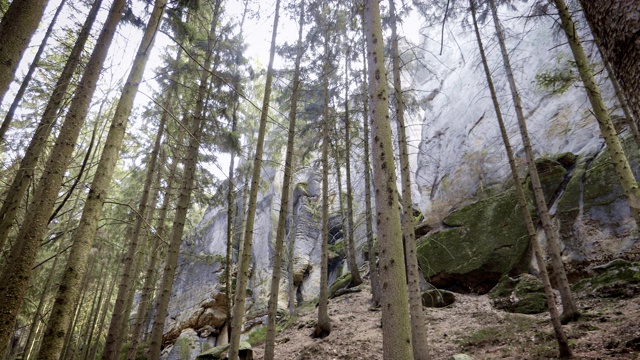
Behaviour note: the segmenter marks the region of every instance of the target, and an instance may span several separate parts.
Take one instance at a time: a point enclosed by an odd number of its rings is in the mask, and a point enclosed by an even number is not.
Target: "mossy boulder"
[[[454,293],[445,290],[435,289],[431,289],[426,291],[422,294],[422,305],[426,307],[434,307],[436,308],[445,307],[454,303],[456,299]]]
[[[640,293],[640,262],[630,262],[620,259],[616,259],[604,265],[596,267],[593,269],[597,274],[590,278],[581,280],[573,286],[573,291],[582,291],[592,296],[604,298],[630,298]]]
[[[499,309],[514,313],[529,314],[541,313],[547,311],[547,303],[542,282],[537,278],[529,274],[523,274],[515,278],[507,276],[503,276],[498,284],[489,293],[493,306]]]
[[[528,254],[529,241],[521,210],[517,203],[515,192],[511,190],[467,206],[450,214],[444,221],[447,228],[419,239],[417,245],[418,259],[426,280],[437,288],[466,292],[486,293],[496,285],[502,275],[506,273],[517,274],[528,270]]]

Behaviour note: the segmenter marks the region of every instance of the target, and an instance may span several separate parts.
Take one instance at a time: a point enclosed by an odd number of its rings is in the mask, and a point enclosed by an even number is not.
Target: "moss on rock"
[[[593,268],[598,274],[590,278],[581,280],[573,286],[573,291],[582,291],[594,296],[605,298],[628,298],[640,293],[640,262],[630,262],[620,259],[616,259],[604,265]]]
[[[521,273],[529,267],[525,256],[528,249],[527,231],[514,191],[507,191],[499,195],[475,203],[454,212],[444,220],[445,224],[452,227],[422,238],[418,241],[418,260],[425,276],[430,283],[439,288],[485,293],[495,286],[503,273]]]
[[[494,307],[513,313],[529,314],[544,313],[547,309],[546,299],[542,282],[534,276],[527,274],[523,274],[516,278],[511,278],[507,276],[503,276],[497,286],[488,293]]]
[[[338,278],[334,283],[332,283],[329,289],[328,297],[330,298],[340,289],[346,288],[349,284],[351,281],[351,274],[352,273],[348,272],[347,273]]]

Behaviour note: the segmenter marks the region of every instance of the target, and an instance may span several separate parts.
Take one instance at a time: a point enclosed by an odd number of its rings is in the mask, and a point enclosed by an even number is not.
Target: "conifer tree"
[[[81,59],[81,55],[103,0],[95,0],[76,40],[52,93],[25,153],[18,170],[6,195],[0,211],[0,250],[3,248],[13,224],[16,220],[16,215],[25,195],[28,186],[35,176],[34,171],[56,121],[57,116],[72,79],[73,74]]]
[[[406,295],[408,291],[405,279],[405,271],[402,240],[402,232],[398,200],[389,115],[387,82],[384,64],[384,50],[379,5],[377,0],[365,0],[365,30],[367,47],[369,74],[369,101],[372,120],[373,152],[373,177],[376,207],[376,220],[380,251],[380,277],[382,310],[383,354],[384,359],[399,360],[413,359],[412,340],[408,300]]]
[[[413,210],[413,203],[411,191],[411,177],[404,114],[404,104],[400,73],[400,56],[398,48],[398,39],[397,26],[398,20],[394,0],[389,0],[392,56],[395,103],[395,111],[397,126],[402,189],[402,206],[403,212],[402,223],[407,279],[408,284],[412,339],[414,359],[418,360],[429,359],[425,318],[422,306],[422,300],[419,281],[419,271],[417,257]]]
[[[351,126],[349,110],[349,82],[348,78],[349,74],[349,64],[350,52],[348,46],[345,58],[345,134],[345,156],[346,178],[346,189],[347,211],[346,215],[347,223],[346,235],[345,239],[346,243],[349,269],[351,276],[350,286],[357,286],[361,284],[362,280],[356,258],[356,252],[354,234],[353,203],[351,173],[351,141],[350,128]]]
[[[51,214],[67,167],[70,162],[76,140],[87,114],[91,98],[95,90],[97,81],[117,26],[121,18],[126,1],[122,0],[116,0],[113,4],[79,84],[75,91],[73,99],[48,161],[43,175],[37,185],[35,195],[28,208],[24,221],[16,238],[16,245],[12,247],[10,256],[0,276],[0,303],[4,304],[0,315],[0,357],[4,357],[20,305],[21,305],[31,274],[31,267],[36,256],[40,241],[43,239],[48,221]]]
[[[329,219],[328,182],[329,164],[328,157],[330,141],[329,110],[329,75],[330,69],[329,36],[328,26],[325,25],[323,37],[324,39],[324,63],[322,76],[323,86],[323,96],[324,102],[323,107],[322,132],[323,136],[322,145],[322,222],[321,265],[320,290],[318,302],[318,319],[312,337],[317,338],[323,338],[329,335],[331,331],[331,321],[328,315],[328,253]],[[322,11],[322,15],[325,22],[329,12],[325,2]]]
[[[48,0],[13,0],[11,4],[0,22],[0,102],[2,101],[14,77],[15,72],[20,62],[21,58],[40,22],[48,2]]]
[[[371,308],[379,308],[381,301],[381,293],[374,240],[371,197],[372,197],[371,186],[370,139],[369,129],[370,117],[368,107],[368,84],[367,79],[368,75],[367,68],[367,53],[365,47],[366,43],[362,40],[362,47],[361,51],[363,59],[363,125],[364,169],[365,191],[365,218],[367,237],[367,251],[369,263],[369,274],[372,293]],[[365,36],[364,29],[364,14],[362,14],[362,21],[363,37]]]
[[[147,360],[154,360],[159,358],[162,345],[162,337],[166,318],[168,314],[168,307],[178,261],[179,251],[195,181],[195,176],[200,144],[203,133],[203,125],[205,121],[205,102],[208,96],[211,74],[215,59],[214,52],[217,37],[216,32],[220,19],[222,8],[222,0],[216,0],[204,49],[204,62],[199,70],[200,75],[193,115],[189,116],[191,123],[188,131],[189,135],[188,144],[183,162],[183,176],[179,191],[168,251],[163,270],[162,278],[159,289],[159,294],[156,299],[156,311],[154,316],[149,348],[147,355]]]
[[[62,0],[59,5],[42,40],[40,45],[24,78],[23,79],[19,89],[7,112],[0,128],[0,145],[5,138],[6,133],[12,123],[15,112],[27,89],[33,75],[39,64],[40,58],[46,47],[48,40],[52,33],[58,17],[66,4],[66,0]]]
[[[252,168],[251,182],[248,199],[248,207],[246,213],[246,224],[244,228],[244,237],[242,241],[242,250],[238,266],[236,285],[236,290],[232,320],[232,329],[229,352],[229,358],[233,359],[237,358],[239,351],[239,345],[245,309],[246,291],[247,282],[249,277],[249,266],[251,262],[254,225],[260,179],[260,174],[262,166],[262,158],[264,150],[264,144],[273,76],[274,74],[273,65],[275,54],[276,40],[279,18],[280,4],[280,0],[276,0],[274,19],[265,87],[263,102],[261,110],[260,120],[254,158]]]
[[[515,159],[500,108],[496,92],[482,42],[476,18],[476,8],[474,0],[469,0],[474,29],[488,86],[505,148],[513,179],[515,191],[518,199],[518,204],[523,214],[528,233],[530,243],[533,249],[537,264],[542,278],[549,314],[559,348],[559,356],[562,358],[571,357],[571,352],[566,335],[563,330],[555,301],[555,295],[551,286],[546,264],[543,257],[542,250],[538,241],[536,228],[528,208],[528,203],[516,166]]]
[[[273,262],[271,286],[269,296],[268,309],[267,330],[265,344],[265,352],[264,359],[269,360],[274,359],[275,353],[276,319],[281,273],[281,261],[284,250],[284,240],[286,229],[286,220],[289,207],[293,170],[293,160],[297,107],[300,82],[300,64],[303,53],[302,44],[302,39],[305,13],[303,0],[300,5],[300,15],[298,25],[297,56],[296,54],[294,73],[292,81],[292,91],[289,115],[289,126],[288,130],[283,184],[278,221],[277,227]],[[289,220],[293,222],[293,217]]]
[[[166,0],[156,0],[150,17],[131,69],[116,108],[95,175],[92,182],[89,194],[83,209],[82,217],[73,237],[73,244],[56,298],[39,357],[43,359],[54,359],[59,357],[62,343],[60,335],[70,330],[66,326],[70,309],[69,305],[77,300],[79,281],[86,269],[89,252],[92,246],[104,202],[106,198],[133,104],[138,88],[143,76],[166,5]],[[102,357],[109,359],[115,358],[114,354],[107,349]],[[125,272],[127,269],[127,262],[125,257]]]
[[[489,3],[498,41],[501,51],[504,66],[512,97],[514,104],[528,168],[531,183],[538,212],[547,240],[549,248],[548,254],[550,257],[555,279],[560,292],[563,306],[562,321],[567,322],[577,319],[580,315],[574,303],[561,256],[558,235],[551,220],[538,174],[525,120],[522,104],[511,66],[505,42],[503,31],[498,18],[495,0],[489,0]]]

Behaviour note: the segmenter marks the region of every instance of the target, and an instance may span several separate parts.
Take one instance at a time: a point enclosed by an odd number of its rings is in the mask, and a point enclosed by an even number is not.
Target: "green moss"
[[[331,297],[340,289],[342,289],[347,287],[351,281],[351,274],[352,273],[348,272],[347,273],[338,278],[330,287],[328,296]]]
[[[346,255],[345,245],[344,241],[339,241],[333,244],[328,244],[329,255],[328,256],[329,259],[342,258],[344,258]]]
[[[516,280],[506,275],[503,275],[498,283],[488,294],[490,299],[496,299],[500,298],[509,297],[515,288],[517,284]]]
[[[529,274],[523,274],[517,278],[511,278],[507,276],[503,276],[498,284],[489,292],[489,296],[492,300],[493,305],[497,308],[513,313],[528,314],[544,313],[547,309],[546,299],[543,286],[540,280]],[[513,298],[518,300],[512,300],[512,294]]]
[[[181,337],[183,338],[178,338],[174,346],[177,347],[181,359],[189,359],[192,349],[187,338]]]
[[[263,326],[259,328],[250,332],[247,339],[247,342],[253,346],[257,346],[264,343],[264,342],[266,338],[267,326]]]
[[[519,272],[525,270],[526,265],[521,260],[527,251],[528,245],[527,229],[519,206],[514,191],[510,190],[496,196],[472,204],[452,213],[443,221],[447,226],[452,227],[420,239],[417,247],[419,263],[427,280],[440,273],[457,274],[461,275],[475,272],[492,273],[495,278],[494,283],[484,291],[488,291],[497,282],[501,275],[512,271]]]
[[[632,296],[635,292],[639,291],[637,284],[640,284],[640,262],[629,262],[619,259],[617,259],[597,269],[602,273],[590,278],[581,280],[573,286],[573,291],[587,291],[591,292],[595,295],[602,297],[623,297]]]

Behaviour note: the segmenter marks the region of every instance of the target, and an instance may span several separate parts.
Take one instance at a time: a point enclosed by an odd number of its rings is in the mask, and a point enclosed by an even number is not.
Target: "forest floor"
[[[527,315],[507,313],[493,308],[487,295],[474,295],[456,294],[456,303],[444,308],[424,308],[428,329],[428,339],[432,360],[447,359],[456,354],[466,354],[475,359],[552,359],[557,356],[557,345],[547,314]],[[312,306],[300,307],[298,316],[290,319],[276,338],[276,358],[285,360],[328,359],[383,359],[382,350],[381,311],[369,311],[370,287],[364,286],[363,291],[340,296],[329,301],[329,314],[332,321],[331,335],[323,339],[310,338],[318,311]],[[640,359],[640,297],[628,299],[605,299],[590,297],[585,294],[575,294],[577,304],[583,315],[579,321],[564,326],[572,350],[576,359]],[[263,359],[263,345],[254,345],[254,359]]]

